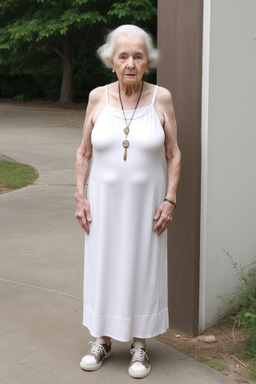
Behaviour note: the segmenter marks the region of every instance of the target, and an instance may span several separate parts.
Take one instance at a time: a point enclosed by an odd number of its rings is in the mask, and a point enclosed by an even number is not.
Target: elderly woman
[[[99,48],[98,53],[103,62],[116,73],[117,81],[95,89],[90,94],[86,114],[81,145],[77,151],[76,170],[77,187],[76,192],[76,217],[86,233],[85,238],[84,291],[83,323],[97,340],[91,343],[90,351],[82,358],[80,365],[82,369],[91,371],[100,368],[104,359],[111,355],[111,339],[127,342],[133,339],[129,369],[130,376],[134,378],[146,377],[150,373],[151,367],[146,348],[146,339],[165,332],[168,326],[167,287],[167,227],[172,219],[173,211],[176,206],[176,192],[180,170],[180,153],[177,143],[175,115],[170,92],[164,88],[153,85],[143,80],[143,74],[158,63],[159,51],[153,47],[151,38],[144,30],[132,25],[122,25],[107,35],[106,44]],[[84,192],[86,180],[89,179],[87,197]]]

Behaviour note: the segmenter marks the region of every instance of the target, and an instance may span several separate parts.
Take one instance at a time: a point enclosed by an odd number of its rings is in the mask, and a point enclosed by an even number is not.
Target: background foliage
[[[246,353],[251,357],[256,358],[256,262],[255,260],[248,265],[244,267],[240,266],[235,262],[233,258],[229,253],[225,251],[226,254],[229,258],[238,277],[241,284],[238,288],[238,292],[230,297],[227,301],[229,310],[229,314],[226,316],[225,320],[233,322],[233,330],[236,326],[240,328],[244,328],[248,337],[248,342],[246,346]],[[256,374],[256,369],[253,373]]]
[[[71,72],[71,86],[75,100],[84,100],[91,89],[114,79],[113,75],[110,70],[105,68],[95,54],[96,49],[103,43],[106,32],[122,24],[135,24],[149,31],[156,40],[157,12],[157,0],[92,0],[1,0],[0,5],[0,97],[9,97],[24,100],[39,98],[58,100],[62,91],[64,77],[68,80],[67,71]],[[154,81],[154,73],[151,80]]]

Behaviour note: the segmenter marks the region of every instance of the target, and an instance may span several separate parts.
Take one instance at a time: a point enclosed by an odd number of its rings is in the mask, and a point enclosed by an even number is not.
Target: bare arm
[[[98,88],[90,93],[85,119],[83,130],[83,134],[82,141],[77,151],[76,158],[76,191],[75,195],[76,203],[76,217],[81,226],[83,227],[87,234],[89,234],[89,222],[92,220],[91,215],[89,202],[85,196],[84,191],[85,185],[89,175],[90,170],[90,166],[92,154],[92,150],[91,135],[95,120],[98,114],[101,107],[101,101],[102,89]]]
[[[176,202],[176,193],[179,180],[181,163],[181,156],[177,141],[177,128],[174,109],[171,95],[169,91],[160,87],[158,93],[158,97],[156,100],[156,110],[164,129],[165,133],[165,151],[167,166],[167,189],[165,197],[175,202]],[[153,230],[160,235],[168,226],[172,218],[172,214],[175,206],[169,202],[163,201],[157,208],[154,218],[157,222]]]

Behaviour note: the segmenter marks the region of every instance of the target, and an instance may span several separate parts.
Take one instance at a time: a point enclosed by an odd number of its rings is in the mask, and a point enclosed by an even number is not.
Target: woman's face
[[[141,81],[143,74],[148,70],[149,64],[145,42],[143,38],[139,36],[135,35],[122,35],[117,37],[115,43],[115,48],[113,57],[112,62],[112,68],[116,73],[119,80],[126,85],[134,85]]]

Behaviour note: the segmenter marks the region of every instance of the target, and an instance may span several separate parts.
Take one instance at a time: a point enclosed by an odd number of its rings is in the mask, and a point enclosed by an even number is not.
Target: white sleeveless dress
[[[94,337],[107,336],[123,342],[130,341],[133,337],[150,338],[166,331],[168,327],[167,286],[167,232],[160,235],[153,232],[154,223],[153,219],[157,206],[163,201],[166,191],[164,148],[165,135],[154,107],[157,85],[155,88],[151,105],[136,109],[130,128],[128,139],[130,143],[127,153],[127,161],[123,160],[124,149],[121,142],[125,139],[123,130],[126,126],[122,110],[108,105],[108,93],[106,85],[106,105],[96,122],[92,132],[93,158],[88,187],[87,196],[91,207],[92,221],[90,225],[90,234],[85,236],[84,291],[83,323]],[[125,110],[127,121],[132,116],[133,110]]]

